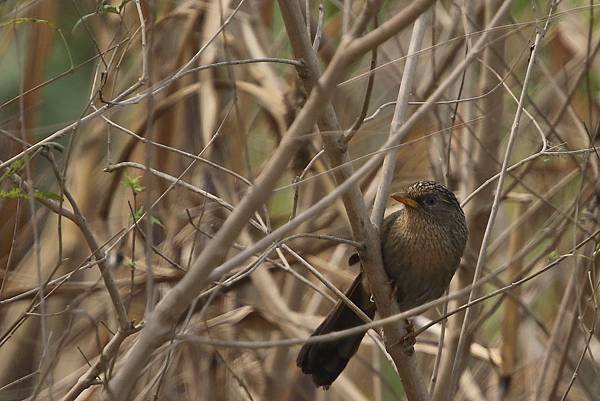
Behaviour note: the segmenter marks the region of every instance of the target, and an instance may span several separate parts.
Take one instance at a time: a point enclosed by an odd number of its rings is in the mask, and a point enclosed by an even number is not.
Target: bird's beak
[[[408,193],[404,192],[397,192],[392,194],[391,193],[391,198],[409,207],[416,209],[420,207],[419,203],[413,199],[408,196]]]

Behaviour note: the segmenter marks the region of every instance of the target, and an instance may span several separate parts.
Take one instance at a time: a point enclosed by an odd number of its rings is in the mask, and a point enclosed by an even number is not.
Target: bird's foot
[[[404,352],[408,355],[414,354],[414,345],[416,344],[416,340],[414,326],[411,320],[406,319],[406,333],[401,339],[400,343],[403,348]]]

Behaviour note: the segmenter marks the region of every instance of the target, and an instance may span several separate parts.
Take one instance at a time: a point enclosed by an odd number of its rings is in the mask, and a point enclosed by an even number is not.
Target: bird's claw
[[[400,343],[404,351],[408,355],[414,354],[414,346],[416,343],[416,339],[415,335],[414,326],[410,320],[406,319],[406,334],[401,338]]]

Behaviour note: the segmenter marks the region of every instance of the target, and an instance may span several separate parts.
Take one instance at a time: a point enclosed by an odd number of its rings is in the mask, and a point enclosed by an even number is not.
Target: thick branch
[[[153,315],[148,318],[147,324],[127,356],[122,367],[108,384],[113,399],[126,399],[132,388],[139,371],[150,359],[152,351],[167,339],[178,318],[192,300],[207,285],[207,280],[220,277],[256,251],[265,249],[276,238],[280,238],[311,216],[314,216],[334,201],[381,162],[383,155],[378,153],[333,192],[292,220],[219,266],[224,260],[229,247],[254,212],[264,204],[290,159],[298,149],[301,135],[310,132],[316,120],[331,97],[336,86],[351,62],[363,54],[356,50],[369,51],[367,46],[350,48],[346,38],[311,94],[294,122],[284,136],[279,146],[252,187],[213,239],[202,252],[186,276],[158,303]],[[411,129],[419,119],[423,117],[468,64],[472,62],[480,51],[489,31],[485,31],[464,60],[448,77],[431,96],[407,121],[397,133],[384,144],[383,150],[396,144],[396,137]],[[421,14],[422,10],[431,4],[432,0],[422,0],[413,2],[394,17],[396,32],[400,31]],[[365,245],[379,255],[378,243]],[[104,395],[103,400],[113,400],[108,390]],[[374,261],[364,258],[363,263],[369,267]],[[390,36],[376,36],[383,41]],[[371,281],[371,285],[387,284]],[[374,47],[381,42],[373,42]]]
[[[376,227],[372,224],[358,184],[350,185],[346,193],[342,196],[355,239],[366,244],[361,251],[362,266],[367,275],[380,315],[384,318],[399,311],[382,264],[379,235]],[[307,65],[300,75],[307,91],[313,90],[321,73],[319,62],[307,36],[303,22],[302,13],[298,2],[281,0],[279,4],[295,57],[303,59]],[[393,326],[387,326],[385,330],[388,349],[396,365],[409,400],[428,400],[427,391],[416,367],[415,355],[407,355],[402,349],[400,340],[406,332],[402,324],[397,323]],[[328,133],[322,136],[326,152],[332,166],[339,167],[334,170],[334,176],[338,184],[347,180],[353,173],[342,130],[332,104],[328,102],[323,115],[318,121],[319,129]],[[400,124],[399,118],[393,120],[399,124],[393,128],[398,128]]]

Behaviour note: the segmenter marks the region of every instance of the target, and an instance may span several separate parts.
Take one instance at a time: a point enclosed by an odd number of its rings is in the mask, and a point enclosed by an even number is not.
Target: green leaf
[[[15,18],[2,23],[0,23],[0,28],[11,25],[17,25],[29,23],[40,23],[49,25],[51,28],[56,29],[55,25],[51,22],[47,20],[35,18],[21,17],[19,18]]]
[[[62,199],[60,195],[56,193],[47,191],[43,191],[35,190],[34,193],[34,197],[38,199],[43,199],[48,200],[48,199],[52,200],[59,201]]]
[[[131,176],[125,175],[124,181],[124,185],[129,188],[135,193],[139,193],[143,192],[145,188],[142,186],[140,182],[141,178],[140,176]]]
[[[101,11],[106,13],[119,14],[120,14],[118,6],[115,6],[110,4],[106,4],[101,6]]]
[[[142,205],[137,211],[135,211],[129,215],[129,219],[136,222],[139,221],[144,212],[143,207]]]
[[[22,169],[24,165],[24,161],[23,159],[19,159],[17,160],[11,164],[7,172],[6,172],[0,177],[0,181],[2,181],[7,178],[12,176],[22,170]]]
[[[155,224],[160,226],[164,228],[166,228],[165,227],[159,219],[153,216],[150,216],[150,220],[151,224]]]
[[[128,3],[132,1],[133,0],[123,0],[118,7],[120,13],[122,13],[123,10]]]
[[[124,0],[118,5],[114,5],[105,0],[101,2],[98,6],[95,11],[84,15],[76,21],[72,29],[74,31],[87,19],[95,15],[110,14],[122,15],[123,11],[125,7],[131,0]]]
[[[98,9],[102,12],[117,14],[121,15],[127,3],[128,3],[132,0],[125,0],[121,1],[121,3],[117,5],[114,5],[107,0],[103,0],[101,4],[99,5]]]
[[[26,199],[24,200],[30,199],[28,195],[22,188],[18,187],[12,187],[5,191],[4,190],[0,190],[0,199]]]
[[[0,191],[0,199],[22,199],[26,200],[30,199],[29,194],[20,187],[12,187],[5,191]],[[49,199],[58,201],[61,200],[61,196],[57,193],[46,191],[34,190],[33,194],[34,198],[39,199],[47,200]]]

